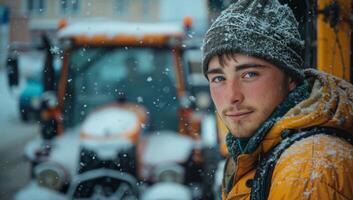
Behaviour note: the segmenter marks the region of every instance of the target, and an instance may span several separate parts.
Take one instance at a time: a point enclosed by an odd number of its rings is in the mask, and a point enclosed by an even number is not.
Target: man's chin
[[[233,128],[228,128],[234,137],[239,138],[248,138],[255,134],[255,132],[257,129],[258,128],[250,127],[231,127]]]

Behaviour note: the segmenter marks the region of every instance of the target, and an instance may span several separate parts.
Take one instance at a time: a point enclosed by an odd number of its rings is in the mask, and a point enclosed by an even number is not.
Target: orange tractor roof
[[[61,39],[70,38],[77,44],[106,45],[164,45],[172,38],[182,38],[184,34],[183,26],[175,23],[134,23],[120,22],[98,21],[92,22],[82,22],[69,24],[61,29],[58,33],[58,37]]]

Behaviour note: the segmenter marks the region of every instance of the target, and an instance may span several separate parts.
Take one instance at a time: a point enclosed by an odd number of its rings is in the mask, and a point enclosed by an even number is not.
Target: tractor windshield
[[[174,62],[172,51],[171,49],[151,48],[135,48],[89,47],[80,47],[71,51],[69,62],[69,71],[67,87],[65,95],[64,124],[68,127],[74,126],[81,122],[93,109],[108,103],[125,100],[127,102],[142,104],[147,109],[149,121],[147,129],[155,130],[168,129],[177,130],[177,110],[179,103],[177,97]]]

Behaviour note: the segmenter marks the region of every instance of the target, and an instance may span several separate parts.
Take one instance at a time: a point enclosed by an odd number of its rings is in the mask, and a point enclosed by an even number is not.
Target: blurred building
[[[48,33],[54,36],[57,29],[58,23],[61,19],[65,19],[70,22],[92,19],[104,19],[126,21],[153,22],[154,21],[182,21],[182,17],[189,16],[193,18],[196,32],[201,33],[206,28],[208,19],[207,8],[207,0],[153,0],[1,0],[0,3],[10,8],[10,42],[18,41],[23,42],[36,42],[39,38],[38,36],[44,32]]]
[[[7,55],[7,48],[9,40],[9,8],[5,6],[0,5],[0,69],[4,66],[6,61]]]

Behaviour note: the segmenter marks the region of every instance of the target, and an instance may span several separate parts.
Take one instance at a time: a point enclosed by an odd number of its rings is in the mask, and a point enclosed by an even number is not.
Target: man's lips
[[[231,112],[225,113],[225,116],[234,120],[237,120],[247,116],[253,112],[254,111],[241,111],[239,112]]]

